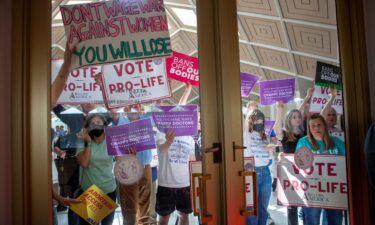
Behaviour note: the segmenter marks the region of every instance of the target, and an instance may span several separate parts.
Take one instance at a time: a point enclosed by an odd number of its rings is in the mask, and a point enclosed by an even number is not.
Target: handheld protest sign
[[[282,102],[287,103],[294,100],[295,88],[295,78],[290,78],[292,79],[269,80],[265,81],[261,81],[259,85],[260,95],[260,104],[263,105],[270,105],[274,104],[279,101]]]
[[[103,104],[103,96],[99,85],[97,85],[93,77],[101,71],[101,66],[91,66],[89,67],[83,67],[79,69],[75,69],[70,71],[68,79],[61,94],[58,99],[56,103],[63,104],[77,104],[88,103]],[[51,78],[52,82],[55,80],[61,67],[63,63],[63,60],[52,60],[51,65]]]
[[[195,136],[198,132],[198,120],[197,105],[179,105],[175,106],[157,106],[153,108],[152,116],[156,126],[159,131],[165,133],[169,130],[173,130],[176,136]]]
[[[333,155],[314,155],[314,161],[311,167],[307,169],[298,168],[293,162],[294,158],[294,154],[280,154],[280,159],[277,166],[277,176],[278,180],[277,185],[277,198],[280,205],[287,206],[311,207],[340,210],[348,210],[348,189],[346,171],[346,161],[345,156]]]
[[[103,67],[103,76],[102,76],[104,92],[108,103],[108,108],[116,108],[156,100],[167,98],[171,96],[171,91],[165,70],[165,60],[161,58],[156,58],[152,59],[129,60],[120,63],[105,65]]]
[[[341,74],[340,67],[339,67],[329,64],[317,61],[316,69],[315,84],[319,86],[330,87],[336,87],[337,91],[342,89],[341,80]]]
[[[173,56],[168,58],[166,58],[166,69],[168,77],[182,82],[189,83],[195,86],[199,86],[199,75],[200,77],[199,71],[198,58],[187,55],[174,51],[173,52]]]
[[[240,73],[241,87],[241,96],[244,97],[248,97],[250,93],[254,86],[260,78],[258,76],[242,72]]]
[[[313,152],[306,147],[302,147],[297,151],[295,152],[294,157],[294,161],[298,168],[303,169],[307,169],[311,167],[314,161],[314,156]]]
[[[128,150],[132,146],[137,152],[146,150],[150,150],[156,148],[155,139],[151,121],[150,117],[145,119],[142,119],[122,125],[113,127],[108,127],[104,129],[105,135],[108,155],[115,155],[113,156],[125,155],[129,153]]]
[[[169,56],[172,52],[166,12],[163,1],[144,0],[132,1],[115,1],[92,2],[92,3],[60,6],[60,10],[69,47],[76,46],[76,50],[73,55],[72,64],[72,68],[77,68],[89,65],[104,64],[112,62],[133,59],[148,58],[164,56]]]
[[[100,221],[116,209],[119,206],[101,190],[95,185],[91,186],[76,199],[82,201],[79,203],[71,204],[70,209],[73,211],[85,220],[90,224],[95,225],[100,223]]]
[[[324,107],[327,102],[329,101],[330,97],[330,88],[321,86],[315,85],[313,94],[311,98],[309,112],[318,113],[320,113]],[[341,90],[337,90],[337,95],[335,99],[332,104],[332,108],[336,109],[337,114],[343,114],[343,94]]]
[[[129,155],[124,156],[117,159],[114,167],[114,173],[117,181],[125,185],[131,185],[139,181],[143,174],[144,168],[143,166],[136,156],[134,155],[129,154]]]

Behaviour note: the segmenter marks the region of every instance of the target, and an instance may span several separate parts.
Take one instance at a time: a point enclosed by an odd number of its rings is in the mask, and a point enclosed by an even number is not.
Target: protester
[[[307,136],[300,139],[297,144],[296,151],[297,151],[302,147],[306,147],[311,150],[315,154],[345,155],[345,147],[343,142],[339,139],[335,137],[330,136],[328,132],[328,128],[324,118],[320,114],[315,114],[310,116],[308,123],[308,132]],[[321,208],[307,208],[302,208],[304,225],[315,225],[320,224],[320,217],[322,209]],[[343,211],[337,210],[323,209],[325,211],[323,220],[327,220],[329,225],[342,225],[343,215]]]
[[[193,137],[189,136],[183,136],[175,137],[175,133],[170,130],[165,133],[158,132],[156,136],[156,140],[158,152],[159,167],[158,170],[158,184],[155,210],[159,216],[159,225],[167,225],[171,214],[176,210],[178,211],[178,225],[189,225],[189,215],[192,211],[190,196],[189,164],[189,161],[195,160],[195,143]],[[187,83],[185,91],[179,102],[180,105],[185,105],[187,102],[192,88],[191,84]]]
[[[263,113],[258,109],[254,109],[247,117],[246,129],[243,134],[244,144],[246,148],[244,151],[244,157],[254,157],[255,161],[255,170],[257,177],[257,185],[258,207],[258,215],[249,217],[246,218],[246,225],[266,225],[269,214],[267,210],[271,194],[271,176],[269,166],[270,159],[270,155],[272,155],[272,148],[268,148],[269,141],[265,133],[265,129],[264,125],[265,121],[265,117]]]
[[[296,146],[299,140],[300,139],[305,136],[305,132],[303,126],[302,113],[297,109],[290,110],[286,115],[284,125],[282,128],[282,122],[284,115],[284,105],[281,101],[276,104],[276,119],[274,127],[278,139],[281,143],[283,148],[283,153],[294,154],[296,150]],[[298,207],[294,206],[287,206],[287,213],[288,225],[298,225]]]
[[[337,96],[338,93],[336,88],[332,87],[334,88],[330,88],[331,95],[330,98],[325,105],[320,114],[325,118],[327,124],[328,130],[330,135],[333,135],[335,133],[341,133],[344,131],[341,129],[336,127],[337,121],[337,114],[336,110],[332,107],[332,105]]]
[[[94,184],[105,193],[114,201],[116,201],[116,181],[113,172],[114,158],[108,155],[105,138],[104,129],[107,125],[105,117],[99,114],[92,114],[86,118],[83,131],[83,139],[85,143],[83,149],[79,149],[77,154],[80,166],[82,167],[80,174],[81,180],[81,189],[79,194],[83,193],[87,189]],[[101,221],[101,225],[111,225],[113,221],[115,212],[112,212]],[[82,225],[89,224],[84,219],[80,218],[80,224]]]

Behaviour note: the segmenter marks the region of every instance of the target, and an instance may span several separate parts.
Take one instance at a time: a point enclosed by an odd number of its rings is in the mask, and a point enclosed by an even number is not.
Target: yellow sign
[[[72,210],[88,222],[93,225],[97,224],[104,218],[109,214],[115,210],[119,206],[115,202],[99,189],[96,185],[93,185],[89,188],[76,199],[82,201],[81,203],[73,204],[69,207]]]

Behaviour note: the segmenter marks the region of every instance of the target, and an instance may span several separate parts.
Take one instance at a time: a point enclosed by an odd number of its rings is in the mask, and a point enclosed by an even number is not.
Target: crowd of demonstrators
[[[70,190],[69,194],[64,193],[55,197],[65,206],[69,205],[64,200],[76,197],[81,194],[89,187],[94,184],[116,202],[117,190],[123,218],[123,224],[157,224],[156,218],[151,216],[154,211],[159,214],[159,224],[167,224],[171,213],[177,208],[179,215],[178,220],[180,224],[189,224],[188,214],[192,212],[190,200],[189,160],[194,159],[196,144],[200,149],[200,136],[195,143],[192,136],[174,137],[173,131],[169,131],[165,134],[159,132],[155,134],[157,142],[157,163],[153,163],[156,170],[152,170],[150,164],[153,157],[152,149],[138,152],[133,148],[129,149],[130,154],[135,154],[144,167],[144,173],[140,180],[133,185],[124,185],[116,181],[113,171],[114,157],[108,155],[106,146],[104,129],[107,125],[114,126],[122,125],[150,116],[144,114],[141,104],[136,104],[124,108],[124,115],[118,113],[116,109],[110,109],[107,117],[101,114],[89,114],[96,106],[89,103],[81,105],[83,113],[69,114],[63,113],[67,109],[62,105],[55,105],[67,79],[70,66],[68,62],[72,52],[67,50],[65,54],[65,59],[52,88],[52,95],[53,111],[60,120],[67,125],[69,132],[60,135],[60,129],[56,134],[57,139],[54,150],[58,155],[55,166],[63,168],[58,174],[59,178],[66,177],[70,183],[58,182],[62,185],[66,185]],[[69,225],[88,224],[69,209],[68,217]],[[192,84],[186,84],[186,89],[179,102],[180,106],[186,104],[192,88]],[[102,220],[101,225],[113,223],[114,211]],[[95,76],[96,83],[102,87],[101,74]],[[66,162],[67,158],[72,158],[72,169],[67,167]],[[152,188],[156,183],[158,177],[158,184],[156,197]],[[171,198],[170,194],[174,194],[176,198]],[[62,195],[70,197],[65,199]]]

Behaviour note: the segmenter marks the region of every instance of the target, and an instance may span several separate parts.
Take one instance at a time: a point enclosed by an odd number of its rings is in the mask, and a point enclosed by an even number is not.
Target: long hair
[[[332,140],[329,135],[328,128],[326,123],[324,117],[319,114],[314,114],[312,115],[311,115],[309,120],[308,123],[308,137],[313,146],[313,147],[315,150],[319,150],[319,146],[316,140],[313,136],[310,127],[310,121],[319,119],[321,123],[322,123],[324,127],[323,142],[326,148],[326,149],[330,149],[335,146]]]
[[[285,120],[285,125],[284,129],[286,133],[287,140],[290,141],[296,141],[297,139],[295,135],[296,135],[293,131],[293,127],[291,121],[294,113],[298,113],[298,114],[301,118],[301,122],[303,118],[302,115],[302,113],[297,109],[291,109],[287,114]],[[304,129],[302,121],[301,123],[298,127],[298,128],[301,132],[301,134],[302,136]]]
[[[258,109],[254,109],[251,113],[251,114],[248,115],[249,131],[251,134],[254,131],[253,126],[255,121],[262,119],[263,121],[263,126],[265,122],[265,117],[263,113]],[[261,134],[261,135],[262,140],[266,140],[267,138],[264,128]]]

